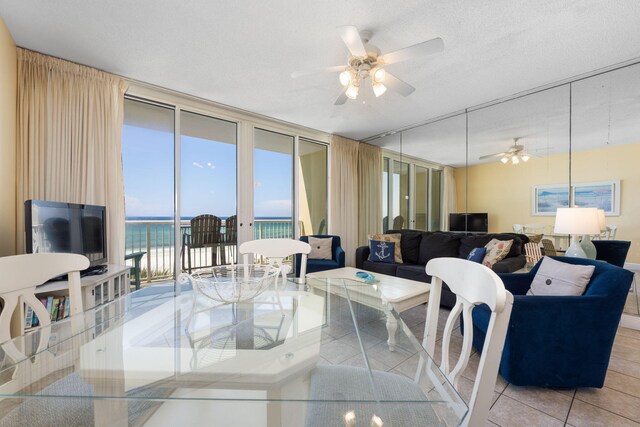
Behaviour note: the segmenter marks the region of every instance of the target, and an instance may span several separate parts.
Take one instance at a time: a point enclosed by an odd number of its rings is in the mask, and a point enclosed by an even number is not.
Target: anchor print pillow
[[[374,240],[379,241],[383,241],[389,243],[394,243],[394,249],[391,251],[394,255],[394,259],[395,263],[402,264],[403,262],[401,251],[401,234],[397,233],[393,234],[368,234],[369,242]],[[369,260],[373,261],[370,255]]]
[[[376,240],[370,240],[370,260],[374,262],[395,263],[394,251],[395,249],[395,242],[391,242]]]

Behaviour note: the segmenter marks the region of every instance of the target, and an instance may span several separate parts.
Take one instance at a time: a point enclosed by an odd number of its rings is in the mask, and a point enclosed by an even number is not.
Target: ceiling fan
[[[373,91],[377,98],[390,89],[395,91],[406,97],[414,91],[414,87],[394,76],[385,69],[386,65],[401,62],[418,56],[434,54],[443,51],[444,44],[441,38],[435,38],[382,55],[377,47],[369,43],[372,36],[371,31],[360,31],[354,26],[342,26],[337,28],[341,37],[350,52],[346,65],[333,66],[315,70],[294,72],[290,75],[295,78],[320,72],[339,72],[339,81],[343,87],[333,105],[342,105],[349,99],[356,99],[363,82],[370,77]]]
[[[532,157],[538,157],[533,155],[526,152],[524,146],[517,143],[522,138],[513,138],[513,145],[505,152],[491,154],[479,157],[479,160],[482,160],[492,158],[500,158],[500,160],[504,165],[510,161],[514,164],[518,164],[521,161],[526,162]]]

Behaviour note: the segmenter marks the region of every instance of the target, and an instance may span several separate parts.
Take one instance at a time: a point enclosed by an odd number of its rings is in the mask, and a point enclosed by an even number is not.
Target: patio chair
[[[524,248],[526,257],[526,266],[530,268],[537,264],[537,263],[543,256],[540,248],[538,243],[532,242],[524,244]]]
[[[225,224],[224,242],[221,255],[221,262],[224,266],[228,263],[226,257],[228,250],[234,263],[235,261],[235,251],[237,244],[237,215],[232,215],[226,219]]]
[[[543,246],[544,254],[544,255],[549,256],[556,256],[557,254],[554,243],[551,240],[547,239],[542,239],[541,242]]]
[[[393,230],[401,230],[404,224],[404,217],[400,215],[398,216],[396,216],[393,221]]]
[[[223,241],[221,230],[221,219],[213,215],[206,214],[194,217],[190,222],[190,234],[183,234],[182,251],[182,270],[191,273],[194,268],[212,267],[217,265],[217,253]],[[211,265],[192,265],[192,249],[205,249],[211,247]],[[187,262],[185,266],[185,257]]]

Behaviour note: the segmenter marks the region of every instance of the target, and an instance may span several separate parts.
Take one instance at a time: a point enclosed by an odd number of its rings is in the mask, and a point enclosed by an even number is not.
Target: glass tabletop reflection
[[[55,421],[84,425],[191,425],[200,424],[270,426],[377,426],[458,425],[467,413],[466,405],[391,306],[381,296],[375,286],[345,279],[309,279],[305,281],[289,280],[270,287],[251,300],[235,303],[221,303],[193,292],[189,282],[181,286],[177,295],[173,284],[145,288],[71,318],[1,344],[0,389],[0,425],[49,425]],[[395,336],[393,350],[388,346],[390,332]],[[387,328],[391,318],[397,326],[393,331]]]

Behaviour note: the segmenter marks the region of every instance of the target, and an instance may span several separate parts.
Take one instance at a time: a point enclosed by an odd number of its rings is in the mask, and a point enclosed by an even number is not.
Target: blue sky
[[[156,130],[124,125],[122,149],[125,191],[125,202],[126,216],[172,216],[174,176],[173,159],[173,134]],[[183,136],[181,142],[181,204],[181,215],[187,217],[205,213],[226,217],[236,213],[236,146],[229,144],[191,137]],[[259,217],[291,217],[292,205],[292,155],[255,149],[254,160],[254,216]]]

